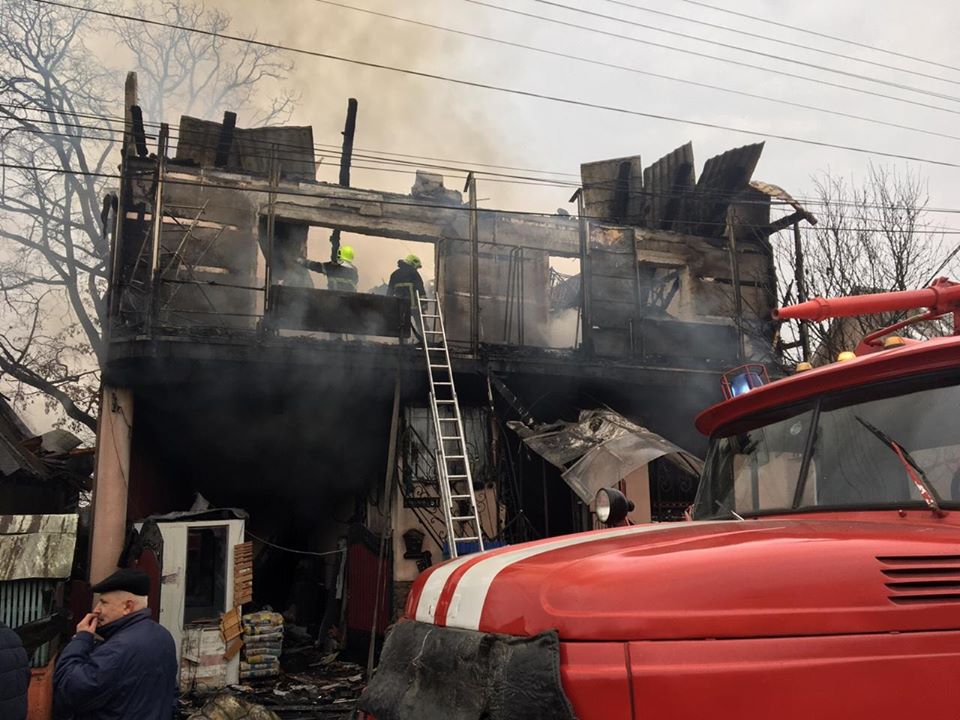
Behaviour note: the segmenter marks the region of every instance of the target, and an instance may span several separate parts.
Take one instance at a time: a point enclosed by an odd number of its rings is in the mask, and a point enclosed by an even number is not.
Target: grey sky
[[[698,164],[720,151],[758,139],[754,136],[567,106],[301,56],[290,83],[304,95],[293,122],[314,125],[316,142],[338,143],[347,95],[360,99],[358,146],[471,161],[575,172],[582,161],[639,153],[647,163],[692,139]],[[336,8],[313,0],[217,0],[216,4],[233,15],[238,28],[257,32],[261,39],[408,68],[639,110],[911,155],[952,160],[955,141],[855,121],[514,49]],[[955,115],[830,88],[767,73],[758,66],[767,66],[960,110],[958,102],[905,91],[562,10],[529,0],[490,0],[494,4],[754,64],[756,69],[733,66],[511,15],[458,0],[342,0],[347,4],[625,65],[947,133],[956,133]],[[901,3],[868,1],[784,3],[747,0],[726,5],[739,11],[847,37],[960,67],[960,55],[952,36],[960,9],[948,2]],[[960,73],[755,23],[674,0],[628,0],[635,4],[950,78],[953,82],[939,82],[637,11],[602,0],[557,0],[565,4],[959,97]],[[802,197],[811,194],[810,175],[826,168],[843,175],[863,173],[870,156],[771,139],[756,175]],[[562,188],[544,189],[480,182],[485,204],[548,211],[565,204],[570,192]],[[930,181],[932,206],[953,206],[960,169],[920,165],[919,169]],[[407,190],[410,176],[357,170],[355,184]]]

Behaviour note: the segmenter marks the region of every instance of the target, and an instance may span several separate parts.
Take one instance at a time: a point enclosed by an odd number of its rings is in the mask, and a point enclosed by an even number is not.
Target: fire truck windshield
[[[955,378],[947,380],[941,377],[909,383],[890,383],[812,400],[807,404],[724,430],[713,438],[695,506],[695,519],[714,519],[817,510],[868,509],[951,506],[960,508],[960,429],[955,420],[960,404],[960,386]]]

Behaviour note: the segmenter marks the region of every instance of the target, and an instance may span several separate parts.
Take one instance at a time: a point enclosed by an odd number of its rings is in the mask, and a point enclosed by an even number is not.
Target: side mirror
[[[595,498],[595,510],[598,520],[602,523],[611,527],[621,524],[635,507],[634,503],[626,498],[624,494],[613,488],[604,488],[599,490]]]

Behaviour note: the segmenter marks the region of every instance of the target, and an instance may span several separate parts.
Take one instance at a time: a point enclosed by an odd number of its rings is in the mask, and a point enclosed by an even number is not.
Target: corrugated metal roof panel
[[[763,151],[764,144],[762,142],[730,150],[707,160],[693,194],[683,212],[684,224],[683,232],[704,237],[719,237],[723,235],[728,208],[738,194],[747,188]]]
[[[61,515],[0,515],[0,581],[31,579],[57,579],[69,577],[72,569],[77,532],[78,516],[74,514]]]
[[[592,219],[632,223],[641,222],[643,207],[642,178],[642,161],[640,155],[585,163],[581,165],[581,174],[585,213]]]
[[[675,222],[680,216],[684,197],[690,194],[695,186],[696,176],[692,143],[688,142],[659,159],[643,171],[643,192],[645,203],[644,226],[655,229],[672,230]]]

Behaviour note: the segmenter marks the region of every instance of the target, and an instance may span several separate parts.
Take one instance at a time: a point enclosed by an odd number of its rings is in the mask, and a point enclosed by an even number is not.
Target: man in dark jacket
[[[0,623],[0,717],[4,720],[25,720],[27,716],[28,697],[28,688],[30,680],[29,659],[18,635],[6,625]]]
[[[91,589],[101,594],[93,611],[77,625],[77,633],[61,652],[54,673],[55,701],[59,712],[73,713],[74,720],[170,720],[174,715],[177,696],[177,661],[174,640],[168,631],[152,620],[147,604],[149,577],[141,571],[125,569],[117,572]]]

